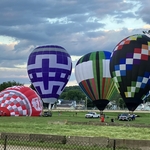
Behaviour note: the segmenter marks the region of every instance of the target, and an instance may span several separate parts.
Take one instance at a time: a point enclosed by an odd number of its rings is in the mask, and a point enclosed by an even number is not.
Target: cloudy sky
[[[14,81],[22,83],[26,85],[30,85],[30,81],[27,74],[27,64],[28,56],[35,47],[46,44],[58,45],[64,47],[72,57],[73,67],[72,75],[68,84],[68,86],[77,85],[74,73],[74,66],[79,58],[89,52],[100,50],[106,50],[111,52],[118,42],[119,42],[126,37],[134,34],[141,33],[150,29],[150,16],[149,18],[150,10],[149,8],[150,4],[150,0],[80,0],[1,0],[0,3],[0,84],[9,81]]]

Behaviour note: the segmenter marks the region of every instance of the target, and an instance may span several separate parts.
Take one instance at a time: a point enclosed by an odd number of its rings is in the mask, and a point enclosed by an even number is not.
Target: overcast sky
[[[26,85],[30,85],[30,81],[27,74],[27,64],[28,56],[35,47],[46,44],[58,45],[64,47],[72,57],[73,65],[72,74],[68,86],[77,85],[74,73],[74,66],[79,58],[89,52],[101,50],[112,51],[118,42],[119,42],[126,37],[131,35],[141,33],[150,29],[150,16],[149,18],[150,10],[149,8],[150,4],[150,0],[1,0],[0,3],[0,84],[9,81],[14,81],[22,83]]]

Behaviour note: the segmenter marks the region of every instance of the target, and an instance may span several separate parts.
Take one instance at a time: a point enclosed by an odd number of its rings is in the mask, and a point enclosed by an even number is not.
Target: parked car
[[[127,113],[122,113],[124,114],[121,114],[118,116],[118,120],[121,121],[131,121],[132,119],[132,115],[131,115]]]
[[[101,116],[95,112],[87,112],[89,113],[85,114],[85,118],[99,118]]]
[[[42,116],[45,117],[52,117],[52,112],[48,111],[45,111],[45,113],[44,111]]]

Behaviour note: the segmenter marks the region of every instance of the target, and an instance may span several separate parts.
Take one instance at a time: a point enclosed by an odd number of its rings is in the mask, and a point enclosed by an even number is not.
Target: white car
[[[118,119],[120,120],[118,121],[131,121],[132,119],[130,115],[126,113],[122,114],[120,114]]]
[[[122,113],[124,114],[120,114],[118,117],[118,120],[121,121],[130,121],[135,120],[136,116],[137,117],[139,116],[134,114]]]
[[[101,116],[95,112],[88,112],[85,116],[85,118],[99,118]]]

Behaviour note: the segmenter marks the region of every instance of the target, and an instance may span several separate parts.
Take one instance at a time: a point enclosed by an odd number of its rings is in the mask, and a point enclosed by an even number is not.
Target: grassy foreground
[[[0,132],[22,133],[46,134],[57,135],[76,136],[80,136],[101,137],[107,137],[115,139],[135,139],[146,140],[150,140],[150,113],[135,113],[141,116],[137,117],[135,121],[121,121],[115,120],[115,123],[120,123],[123,125],[121,126],[103,126],[99,125],[95,126],[96,125],[72,124],[74,123],[70,124],[67,122],[100,122],[100,118],[92,119],[86,119],[84,116],[86,112],[77,112],[77,116],[75,112],[63,112],[59,115],[58,111],[54,112],[52,117],[0,117]],[[105,122],[110,123],[111,118],[117,118],[118,112],[107,112],[105,113],[106,117]],[[140,125],[145,125],[148,127],[133,127],[131,126],[135,124]]]

